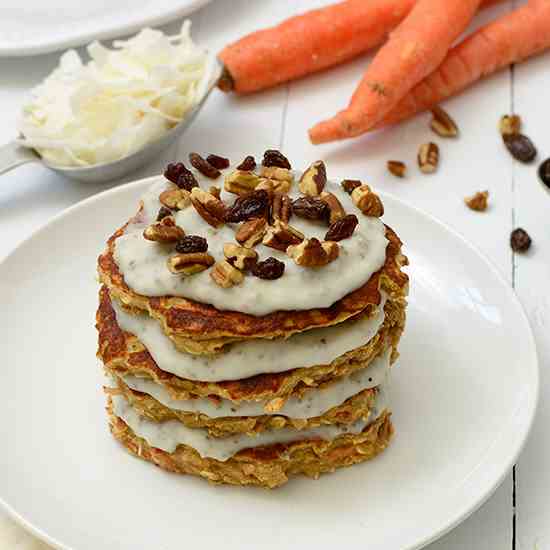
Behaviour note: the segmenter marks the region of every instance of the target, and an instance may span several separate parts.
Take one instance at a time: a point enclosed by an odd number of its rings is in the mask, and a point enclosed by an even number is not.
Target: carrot
[[[317,124],[308,132],[312,143],[322,143],[357,136],[367,131],[386,115],[413,87],[439,66],[454,41],[468,25],[480,4],[480,0],[418,0],[408,16],[390,36],[389,40],[376,55],[351,99],[349,106],[332,118]]]
[[[550,0],[531,0],[529,3],[479,29],[451,50],[440,67],[412,90],[376,127],[381,127],[399,122],[433,106],[448,98],[457,94],[480,79],[514,63],[516,63],[550,48]]]
[[[399,24],[415,4],[416,0],[348,0],[293,17],[274,27],[257,31],[224,48],[219,56],[228,72],[230,80],[221,83],[226,87],[240,93],[254,92],[344,62],[381,43],[392,29]]]

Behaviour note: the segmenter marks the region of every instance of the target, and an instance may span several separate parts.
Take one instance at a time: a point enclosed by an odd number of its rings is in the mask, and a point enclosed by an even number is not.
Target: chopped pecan
[[[253,191],[262,180],[258,175],[250,171],[236,170],[226,176],[224,182],[224,187],[226,191],[240,195],[245,195]]]
[[[261,241],[266,232],[267,222],[265,218],[257,218],[248,221],[241,225],[236,233],[235,237],[238,242],[247,248],[251,248]]]
[[[436,105],[431,109],[433,117],[430,124],[431,129],[437,134],[442,137],[457,137],[459,132],[457,124],[445,110]]]
[[[215,283],[223,288],[227,288],[242,283],[244,278],[243,274],[226,260],[216,262],[210,274]]]
[[[500,132],[503,137],[509,135],[520,134],[521,130],[522,123],[520,115],[505,115],[501,117],[499,124],[499,128]]]
[[[221,175],[220,171],[208,162],[200,155],[197,153],[193,152],[189,154],[189,161],[191,165],[205,176],[212,179],[216,179]]]
[[[293,172],[287,169],[275,166],[262,166],[261,171],[261,176],[264,178],[272,181],[274,186],[275,190],[283,192],[288,192],[292,185],[294,178]]]
[[[323,161],[315,161],[303,174],[299,183],[299,188],[302,193],[309,196],[319,196],[322,192],[327,182],[326,169],[325,165]]]
[[[173,243],[178,241],[184,237],[185,233],[183,229],[175,224],[174,216],[166,216],[159,222],[150,225],[144,230],[143,235],[145,239],[160,243]]]
[[[252,269],[254,265],[256,265],[258,259],[258,255],[256,251],[250,248],[248,248],[231,243],[226,243],[223,248],[224,254],[228,262],[239,270],[244,271]]]
[[[272,198],[272,206],[271,215],[273,222],[278,220],[288,224],[292,214],[292,206],[290,197],[288,195],[278,192],[274,192]]]
[[[269,197],[272,198],[273,195],[275,191],[275,184],[278,183],[273,180],[265,179],[266,178],[261,178],[259,183],[256,187],[255,191],[263,190],[267,192]]]
[[[264,217],[267,218],[269,214],[270,204],[269,194],[264,190],[256,190],[244,196],[238,197],[226,214],[226,221],[229,223],[236,223],[254,218]]]
[[[433,173],[437,170],[438,165],[439,161],[439,149],[438,145],[432,142],[430,142],[421,145],[419,149],[417,157],[418,165],[421,171],[426,174]]]
[[[280,278],[283,274],[285,270],[285,264],[279,260],[273,257],[266,258],[266,260],[259,262],[253,267],[252,272],[253,275],[259,278],[267,280],[274,280]]]
[[[333,194],[329,192],[322,192],[320,196],[321,200],[326,203],[329,209],[329,223],[332,224],[336,221],[344,217],[346,213],[343,207],[337,197]]]
[[[209,154],[206,159],[207,162],[214,167],[220,170],[225,169],[229,167],[230,163],[229,159],[220,156],[215,154]]]
[[[203,252],[195,252],[193,253],[179,253],[168,258],[167,264],[170,271],[174,274],[189,276],[203,271],[207,269],[215,263],[214,259],[210,254]]]
[[[188,190],[177,188],[172,188],[164,191],[160,194],[159,199],[162,204],[167,207],[173,210],[181,210],[188,206],[191,202],[190,198],[190,194]]]
[[[304,240],[301,244],[289,246],[286,252],[298,265],[305,267],[322,267],[335,260],[339,254],[339,245],[335,242],[322,242],[315,238]]]
[[[326,203],[317,197],[304,196],[297,199],[292,202],[292,209],[293,213],[300,217],[311,220],[324,220],[328,218],[329,209],[327,203]]]
[[[271,193],[276,192],[287,193],[291,189],[292,183],[287,180],[282,180],[262,178],[256,189],[264,189]]]
[[[271,149],[272,150],[266,150],[262,162],[263,166],[276,166],[282,168],[291,169],[291,166],[288,160],[280,151]]]
[[[353,234],[358,223],[358,219],[353,213],[338,220],[331,224],[325,236],[325,241],[339,241],[348,238]]]
[[[487,190],[482,192],[477,192],[472,196],[468,197],[464,199],[466,205],[472,210],[481,212],[486,210],[488,206],[488,201],[489,193]]]
[[[219,187],[215,186],[211,186],[209,189],[209,193],[216,197],[216,198],[222,200],[220,199],[221,195],[221,190]]]
[[[388,171],[397,177],[401,178],[405,177],[406,170],[406,166],[404,162],[393,160],[388,160],[387,165]]]
[[[255,169],[256,167],[256,162],[253,156],[249,155],[250,156],[246,156],[244,160],[237,166],[237,170],[247,171],[251,171]]]
[[[214,227],[219,227],[223,225],[227,210],[226,205],[212,194],[198,188],[193,188],[191,195],[191,201],[196,210],[199,214],[206,222]]]
[[[362,186],[362,182],[359,180],[354,180],[346,179],[341,182],[341,185],[345,192],[351,195],[351,194],[355,188]]]
[[[362,212],[365,216],[381,217],[384,213],[384,207],[379,197],[371,189],[368,185],[364,184],[354,189],[351,196],[354,203]]]
[[[262,241],[264,245],[280,250],[285,252],[288,246],[298,244],[304,240],[304,236],[300,231],[281,221],[275,221],[274,225],[267,228],[267,231]]]

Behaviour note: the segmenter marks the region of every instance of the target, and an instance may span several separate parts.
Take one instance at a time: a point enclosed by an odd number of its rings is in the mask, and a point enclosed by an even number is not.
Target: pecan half
[[[405,177],[406,169],[406,165],[402,161],[388,160],[387,165],[388,171],[397,177],[401,178]]]
[[[424,144],[420,146],[417,157],[419,167],[422,172],[427,174],[435,172],[437,169],[439,161],[439,147],[434,142],[430,142]]]
[[[161,193],[159,197],[159,201],[165,206],[173,210],[181,210],[188,206],[191,202],[190,197],[190,192],[184,189],[176,188],[172,188],[166,190]]]
[[[239,195],[245,195],[253,191],[262,180],[258,175],[250,171],[236,170],[226,176],[224,182],[224,189],[229,192]]]
[[[231,243],[226,243],[223,248],[224,254],[228,262],[239,270],[244,271],[252,269],[256,264],[258,259],[258,255],[256,251],[250,248],[248,248]]]
[[[359,224],[358,219],[353,213],[338,220],[331,224],[325,236],[325,241],[339,241],[351,237],[354,232],[356,227]]]
[[[322,242],[315,238],[304,240],[301,244],[289,246],[286,252],[297,264],[303,267],[322,267],[335,260],[339,254],[339,245],[335,242]]]
[[[365,216],[381,217],[384,213],[384,208],[381,200],[371,189],[368,185],[364,184],[354,189],[351,196],[354,203],[362,212]]]
[[[315,161],[303,174],[299,183],[299,188],[302,193],[309,196],[317,196],[321,194],[327,182],[326,169],[325,165],[323,161]]]
[[[237,268],[233,266],[226,260],[216,262],[210,274],[211,277],[215,283],[223,288],[228,288],[232,286],[240,284],[244,279],[244,275]]]
[[[271,149],[265,151],[262,163],[264,167],[265,166],[275,166],[288,169],[291,169],[291,166],[288,160],[280,151]]]
[[[346,179],[341,182],[341,185],[345,192],[351,195],[351,194],[355,188],[362,186],[362,182],[359,180],[354,180]]]
[[[292,214],[292,206],[290,197],[288,195],[278,192],[274,192],[272,198],[272,204],[271,217],[274,222],[278,220],[288,224]]]
[[[488,201],[489,193],[487,190],[482,192],[477,192],[472,196],[468,197],[464,199],[466,205],[472,210],[482,212],[486,210],[488,206]]]
[[[205,176],[209,178],[214,179],[218,178],[221,174],[221,172],[207,161],[200,155],[197,153],[193,152],[189,154],[189,161],[191,165]]]
[[[257,218],[248,221],[241,225],[236,233],[235,237],[238,242],[247,248],[251,248],[261,241],[266,232],[267,226],[267,222],[265,218]]]
[[[329,223],[332,224],[346,215],[346,213],[343,207],[337,197],[333,194],[329,192],[321,192],[320,199],[327,204],[329,211]]]
[[[329,213],[328,205],[320,199],[316,197],[305,196],[297,199],[292,202],[292,207],[293,213],[300,217],[311,220],[324,220],[328,218],[328,211]]]
[[[457,137],[459,132],[457,124],[445,110],[436,105],[431,109],[433,117],[430,124],[431,129],[437,134],[442,137]]]
[[[262,241],[263,244],[269,247],[277,249],[285,252],[288,246],[301,243],[305,237],[300,231],[281,221],[275,221],[274,225],[267,228],[267,231]]]
[[[168,258],[167,262],[168,268],[171,273],[185,276],[189,276],[203,271],[207,269],[215,263],[214,259],[210,254],[203,252],[199,252],[195,253],[179,253]]]
[[[145,239],[160,243],[173,243],[178,241],[184,237],[185,233],[183,229],[175,224],[174,216],[166,216],[159,222],[150,225],[144,230],[143,235]]]
[[[212,194],[198,188],[193,188],[191,194],[191,201],[196,210],[203,219],[209,224],[216,228],[222,226],[224,222],[227,210],[226,205]]]

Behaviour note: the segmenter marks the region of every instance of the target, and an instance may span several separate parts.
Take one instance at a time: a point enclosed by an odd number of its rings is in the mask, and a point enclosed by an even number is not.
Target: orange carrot
[[[342,2],[293,17],[274,27],[257,31],[224,48],[219,55],[230,76],[230,82],[225,89],[232,89],[239,93],[249,93],[309,74],[346,61],[381,43],[392,29],[399,24],[412,8],[417,0],[347,0]]]
[[[480,79],[500,69],[540,53],[550,47],[550,0],[531,0],[529,3],[479,29],[450,51],[446,58],[439,68],[411,91],[377,126],[381,127],[399,122],[433,106],[448,98],[457,94]]]
[[[468,25],[480,4],[480,0],[418,0],[408,16],[390,36],[388,41],[374,58],[362,80],[352,97],[349,106],[332,118],[316,125],[309,132],[312,143],[322,143],[357,136],[367,131],[385,116],[412,88],[440,65],[455,39],[459,36]]]

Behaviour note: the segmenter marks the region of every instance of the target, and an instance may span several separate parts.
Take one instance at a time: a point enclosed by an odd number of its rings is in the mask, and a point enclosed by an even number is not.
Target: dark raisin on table
[[[519,134],[511,134],[503,136],[503,140],[508,150],[515,159],[523,163],[529,163],[533,161],[537,155],[537,151],[533,143],[527,136],[517,133]]]
[[[539,176],[539,177],[543,184],[549,188],[550,188],[550,158],[546,160],[540,165],[538,172]]]
[[[516,228],[511,234],[510,239],[510,245],[514,252],[526,252],[531,247],[532,241],[528,233],[524,229],[520,228]]]

